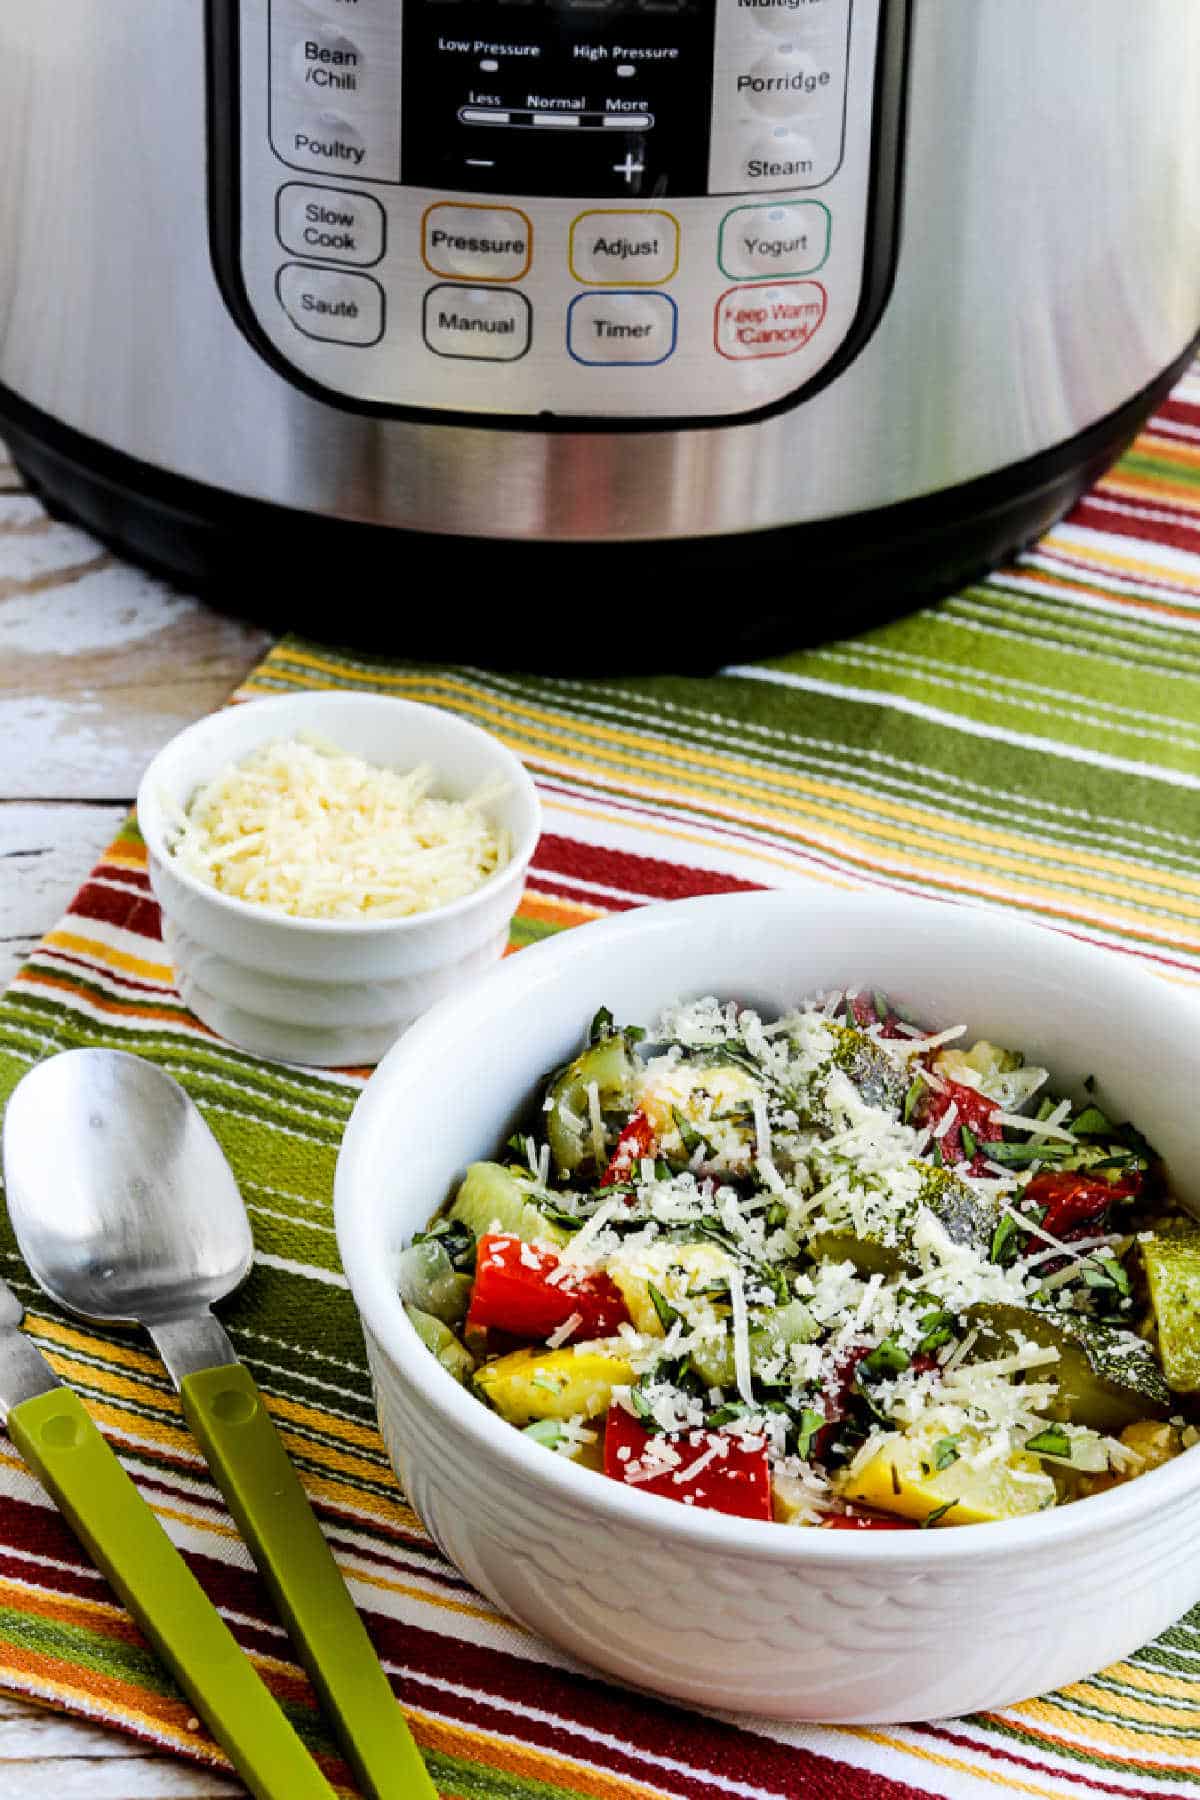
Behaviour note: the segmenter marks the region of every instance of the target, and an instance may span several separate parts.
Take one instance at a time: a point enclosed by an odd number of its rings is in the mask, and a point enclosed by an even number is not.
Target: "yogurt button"
[[[816,200],[737,207],[726,214],[720,228],[718,259],[722,271],[734,279],[811,274],[822,266],[829,253],[832,217],[826,205]]]

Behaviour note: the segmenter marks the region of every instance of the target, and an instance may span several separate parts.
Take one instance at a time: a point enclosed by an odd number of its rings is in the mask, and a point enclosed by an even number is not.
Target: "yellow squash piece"
[[[960,1457],[938,1470],[936,1447],[946,1434],[936,1429],[912,1434],[891,1433],[864,1467],[838,1484],[843,1499],[921,1522],[945,1506],[949,1509],[932,1523],[948,1526],[992,1522],[1038,1512],[1055,1501],[1055,1484],[1036,1457],[1017,1451],[1006,1460],[971,1469],[968,1459],[972,1445],[966,1437],[960,1439]]]
[[[634,1378],[632,1367],[624,1357],[599,1351],[579,1351],[569,1348],[551,1351],[534,1348],[513,1352],[477,1370],[474,1385],[505,1419],[519,1426],[541,1419],[563,1419],[582,1414],[590,1418],[607,1412],[613,1387],[631,1384]]]
[[[618,1250],[607,1264],[607,1273],[621,1291],[633,1323],[640,1332],[659,1337],[664,1335],[662,1324],[649,1292],[651,1282],[671,1306],[684,1313],[690,1322],[707,1319],[712,1312],[711,1301],[699,1299],[703,1289],[728,1284],[731,1258],[727,1251],[713,1242],[683,1243],[657,1242],[628,1254]]]
[[[1159,1353],[1167,1384],[1173,1392],[1192,1394],[1200,1390],[1200,1232],[1190,1231],[1158,1236],[1140,1246],[1157,1332]]]

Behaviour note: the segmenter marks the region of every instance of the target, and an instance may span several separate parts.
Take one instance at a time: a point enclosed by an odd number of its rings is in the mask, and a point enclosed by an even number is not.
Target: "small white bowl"
[[[383,1430],[404,1488],[443,1551],[496,1604],[571,1654],[636,1685],[703,1706],[833,1723],[923,1719],[994,1708],[1069,1683],[1147,1643],[1200,1598],[1200,1448],[1109,1492],[1023,1520],[925,1532],[852,1534],[741,1521],[629,1488],[550,1454],[487,1410],[441,1368],[412,1330],[395,1289],[398,1254],[475,1158],[491,1156],[515,1125],[542,1074],[572,1054],[601,1003],[623,1022],[651,1024],[664,1004],[712,992],[775,1013],[822,987],[883,988],[935,1028],[960,1022],[1049,1066],[1057,1085],[1077,1092],[1093,1073],[1100,1103],[1137,1122],[1166,1158],[1180,1199],[1200,1204],[1200,1148],[1196,1133],[1200,1012],[1193,997],[1132,962],[994,913],[895,897],[771,893],[717,897],[649,907],[525,951],[425,1017],[389,1055],[356,1107],[337,1166],[336,1222],[342,1260],[365,1325]]]
[[[320,692],[252,701],[213,714],[180,733],[161,750],[144,773],[137,799],[138,821],[149,852],[149,879],[162,912],[164,938],[185,1004],[207,1025],[240,1047],[277,1060],[324,1066],[374,1064],[420,1013],[501,957],[540,829],[540,806],[532,780],[519,760],[491,735],[445,711],[397,698],[360,693]],[[221,894],[189,874],[170,854],[171,806],[185,808],[199,786],[261,745],[310,731],[380,766],[403,769],[428,761],[437,773],[436,795],[461,799],[499,776],[507,788],[490,812],[511,837],[512,858],[471,894],[428,912],[391,920],[305,920]]]

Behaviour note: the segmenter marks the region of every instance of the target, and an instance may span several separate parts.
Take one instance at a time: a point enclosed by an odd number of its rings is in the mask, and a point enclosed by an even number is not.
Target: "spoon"
[[[193,1101],[169,1075],[135,1056],[105,1048],[63,1052],[36,1066],[23,1078],[10,1101],[4,1129],[4,1155],[10,1217],[22,1254],[39,1285],[65,1308],[89,1320],[145,1326],[180,1393],[184,1412],[358,1778],[373,1800],[437,1800],[436,1791],[260,1394],[209,1307],[239,1286],[251,1267],[253,1247],[247,1216],[229,1164]]]
[[[63,1386],[28,1336],[18,1330],[23,1309],[15,1293],[0,1280],[0,1419],[6,1423],[10,1440],[56,1502],[65,1519],[146,1634],[257,1800],[334,1800],[334,1794],[272,1696],[74,1392]]]

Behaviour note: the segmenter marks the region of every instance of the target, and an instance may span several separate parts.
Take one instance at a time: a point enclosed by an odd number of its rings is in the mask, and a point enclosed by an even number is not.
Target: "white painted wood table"
[[[0,985],[5,985],[39,936],[55,922],[129,809],[141,772],[156,750],[180,728],[218,706],[268,646],[266,634],[224,617],[121,563],[84,534],[48,519],[0,448]],[[240,1785],[147,1750],[124,1734],[71,1721],[53,1712],[0,1696],[0,1800],[208,1800],[245,1793]]]

